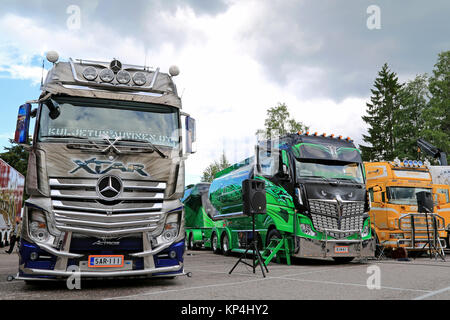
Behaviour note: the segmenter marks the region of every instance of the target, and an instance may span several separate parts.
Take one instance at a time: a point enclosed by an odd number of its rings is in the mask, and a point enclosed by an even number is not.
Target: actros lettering
[[[135,172],[142,176],[146,177],[150,175],[144,170],[145,166],[141,164],[129,164],[125,165],[120,162],[115,162],[102,160],[98,160],[94,158],[87,160],[71,160],[78,166],[69,173],[74,174],[80,170],[84,170],[90,174],[105,174],[113,170],[118,170],[124,173],[131,173]]]

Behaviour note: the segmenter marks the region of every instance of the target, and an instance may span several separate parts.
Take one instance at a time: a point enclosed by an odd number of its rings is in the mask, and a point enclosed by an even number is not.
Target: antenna
[[[44,68],[44,64],[45,60],[44,58],[42,64],[41,79],[41,89],[43,86],[43,82]]]

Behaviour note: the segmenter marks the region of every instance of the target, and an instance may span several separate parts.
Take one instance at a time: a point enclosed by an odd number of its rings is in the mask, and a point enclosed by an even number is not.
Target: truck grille
[[[161,212],[166,183],[153,181],[139,180],[122,180],[123,188],[122,193],[113,201],[106,201],[97,194],[96,189],[98,179],[50,178],[51,197],[56,226],[59,230],[70,231],[81,234],[105,237],[114,237],[130,233],[151,232],[157,229],[165,215]]]
[[[364,202],[344,202],[339,204],[338,201],[314,200],[309,200],[310,209],[314,227],[319,231],[330,230],[328,234],[335,238],[345,238],[355,233],[355,230],[361,230],[363,225]],[[332,230],[339,231],[345,231],[343,232],[333,232]]]

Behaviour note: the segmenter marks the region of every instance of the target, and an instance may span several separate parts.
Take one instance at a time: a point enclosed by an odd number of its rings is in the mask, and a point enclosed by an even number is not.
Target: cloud
[[[267,109],[282,101],[287,104],[292,115],[316,131],[352,137],[359,145],[366,130],[362,119],[372,84],[381,65],[387,61],[402,80],[421,72],[430,72],[439,51],[450,48],[447,15],[448,3],[441,1],[430,3],[400,0],[393,3],[385,1],[274,1],[250,0],[202,1],[160,0],[151,1],[137,0],[130,6],[114,1],[46,1],[45,7],[39,0],[6,1],[0,14],[0,75],[39,81],[43,55],[50,49],[57,50],[63,60],[69,57],[110,61],[114,57],[128,63],[158,66],[165,72],[173,63],[180,66],[181,74],[175,79],[179,93],[183,95],[183,109],[197,119],[198,131],[197,153],[187,160],[187,175],[192,179],[225,151],[231,162],[239,161],[253,153],[254,132],[263,127]],[[375,2],[381,9],[381,30],[368,30],[366,26],[366,8]],[[68,30],[66,9],[71,4],[78,4],[81,10],[81,29]]]

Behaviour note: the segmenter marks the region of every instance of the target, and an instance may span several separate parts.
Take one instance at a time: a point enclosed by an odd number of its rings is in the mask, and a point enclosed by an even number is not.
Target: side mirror
[[[375,203],[382,203],[382,195],[381,191],[375,191],[375,189],[374,187],[373,199]]]
[[[59,105],[53,100],[50,99],[46,101],[45,104],[49,109],[50,110],[49,117],[53,120],[57,119],[60,115],[61,114]]]
[[[289,175],[289,159],[286,151],[285,150],[281,150],[282,166],[282,168],[283,174],[288,175]]]
[[[375,186],[373,189],[374,192],[378,192],[382,191],[382,188],[379,186]]]
[[[17,122],[14,140],[17,144],[24,144],[28,143],[29,131],[30,120],[31,114],[31,104],[25,104],[19,107]]]
[[[196,140],[196,123],[195,119],[194,119],[189,116],[187,116],[185,120],[186,140],[186,153],[191,154],[189,153],[194,153],[197,151],[193,149],[193,144]]]

